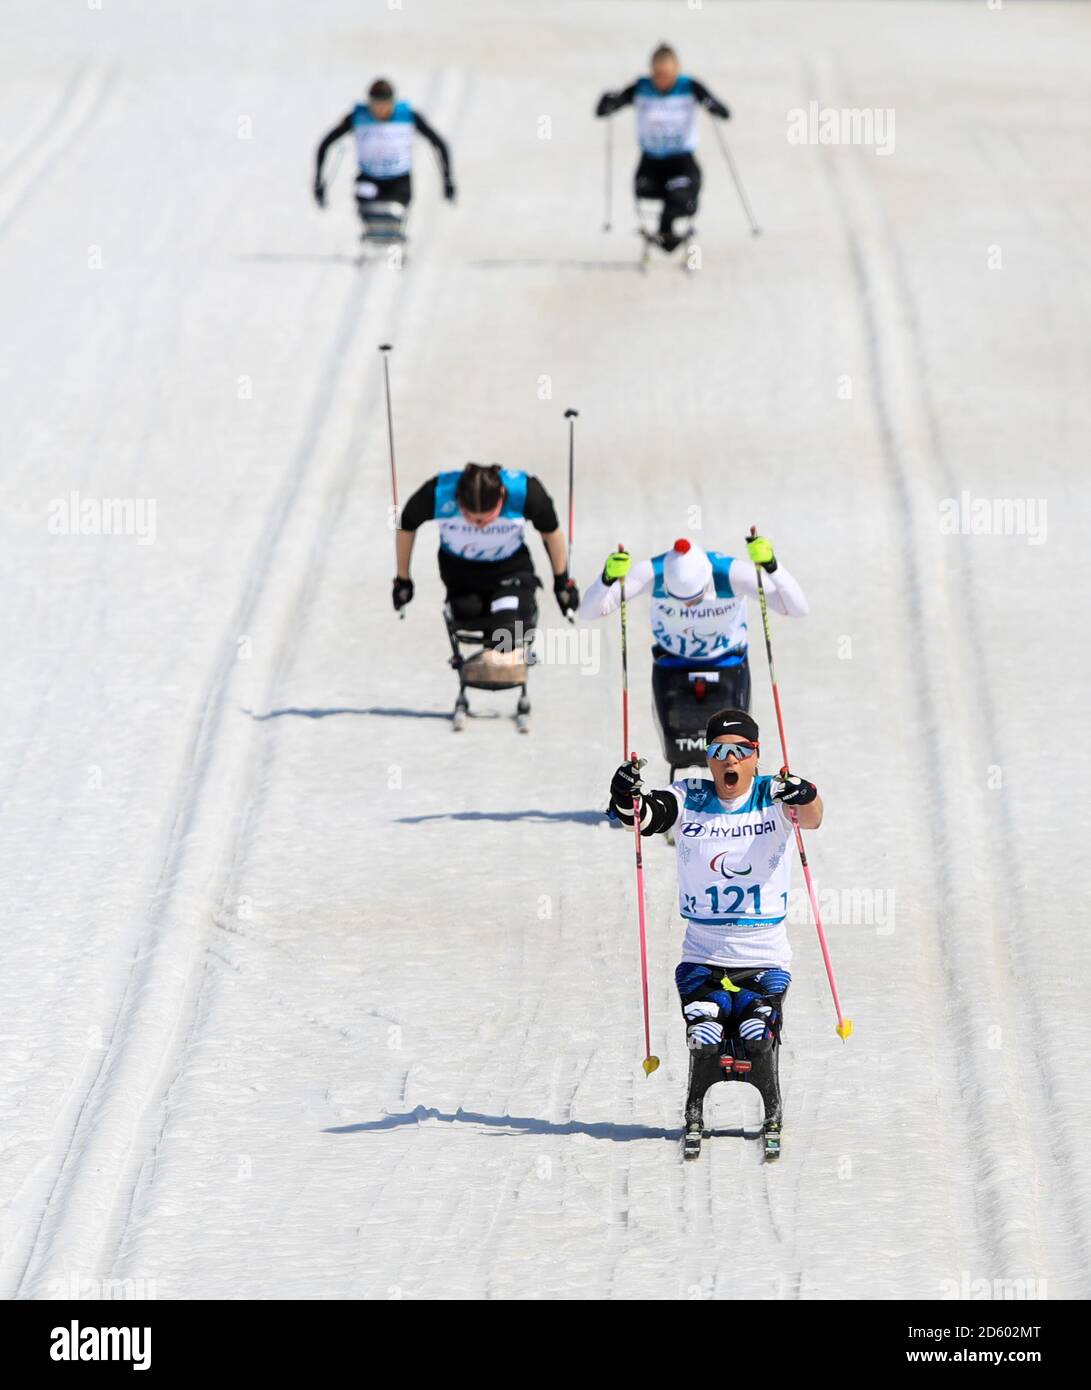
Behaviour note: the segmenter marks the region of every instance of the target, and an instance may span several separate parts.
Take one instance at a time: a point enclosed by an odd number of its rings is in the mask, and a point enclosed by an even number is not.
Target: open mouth
[[[730,789],[736,787],[739,782],[739,774],[737,770],[733,768],[728,767],[724,769],[723,778],[726,787]]]

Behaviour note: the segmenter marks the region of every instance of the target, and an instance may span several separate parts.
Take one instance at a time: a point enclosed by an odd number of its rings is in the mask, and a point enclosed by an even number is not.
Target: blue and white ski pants
[[[741,1038],[751,1052],[759,1053],[770,1050],[780,1025],[784,995],[791,981],[790,971],[774,967],[729,970],[722,966],[684,962],[677,967],[675,978],[687,1027],[687,1044],[698,1055],[717,1055],[722,1049],[725,1038]]]

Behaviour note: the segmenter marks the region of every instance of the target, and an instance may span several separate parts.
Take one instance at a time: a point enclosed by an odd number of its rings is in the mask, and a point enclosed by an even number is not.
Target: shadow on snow
[[[286,716],[319,719],[341,715],[371,716],[442,720],[450,722],[450,712],[434,711],[423,711],[404,708],[370,707],[363,708],[345,707],[317,708],[288,707],[261,713],[248,709],[242,711],[258,723]]]
[[[666,1128],[637,1125],[619,1125],[606,1122],[551,1122],[535,1117],[521,1117],[489,1115],[459,1109],[453,1113],[445,1113],[430,1107],[418,1106],[411,1112],[388,1115],[379,1120],[327,1128],[323,1132],[330,1134],[349,1134],[372,1133],[403,1128],[429,1120],[534,1135],[580,1135],[613,1142],[630,1142],[644,1140],[681,1141],[682,1127]],[[711,1137],[736,1137],[754,1139],[761,1137],[761,1128],[748,1130],[743,1127],[711,1129]]]
[[[481,821],[504,822],[524,820],[539,822],[572,822],[586,824],[597,824],[606,820],[606,812],[593,810],[547,811],[536,809],[491,812],[473,811],[442,813],[432,813],[396,818],[396,823],[407,824],[417,824],[434,821]]]

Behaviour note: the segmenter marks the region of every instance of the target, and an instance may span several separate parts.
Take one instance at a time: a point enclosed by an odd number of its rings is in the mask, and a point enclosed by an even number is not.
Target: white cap
[[[664,580],[666,589],[671,596],[680,600],[692,600],[703,594],[713,575],[712,565],[706,553],[687,539],[678,539],[664,558]]]

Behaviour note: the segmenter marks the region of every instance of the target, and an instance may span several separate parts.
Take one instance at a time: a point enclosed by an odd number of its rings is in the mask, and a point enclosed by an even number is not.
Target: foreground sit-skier
[[[763,536],[747,537],[748,560],[713,551],[708,553],[687,539],[678,539],[670,551],[635,563],[625,550],[607,556],[602,573],[589,585],[578,614],[584,620],[604,618],[619,608],[623,580],[627,601],[649,591],[653,642],[653,699],[664,753],[672,781],[676,771],[704,757],[703,734],[710,708],[726,705],[749,710],[751,694],[746,598],[758,596],[757,565],[761,565],[768,607],[785,616],[802,617],[810,611],[800,585],[777,558],[771,542]]]
[[[607,91],[599,100],[595,116],[606,117],[631,104],[636,107],[638,143],[642,154],[635,174],[635,198],[663,202],[656,241],[666,252],[674,251],[683,240],[674,231],[674,222],[681,216],[692,218],[697,212],[702,175],[694,154],[697,141],[697,104],[724,121],[730,117],[727,107],[711,94],[701,82],[682,73],[678,56],[670,46],[662,43],[651,56],[650,75],[641,77],[621,91]]]
[[[358,210],[367,235],[376,222],[375,211],[379,205],[396,205],[407,211],[412,197],[411,171],[413,137],[416,132],[425,137],[435,150],[441,166],[445,199],[452,201],[455,195],[449,150],[444,140],[407,101],[396,101],[393,85],[381,77],[371,84],[366,104],[358,103],[322,140],[317,151],[313,192],[318,205],[324,208],[326,196],[323,168],[326,155],[332,145],[349,133],[354,134],[358,167],[355,189]]]
[[[720,1080],[745,1079],[758,1088],[763,1100],[765,1156],[779,1156],[782,1111],[777,1056],[791,953],[786,927],[794,814],[803,830],[820,826],[824,809],[815,786],[797,775],[773,776],[758,774],[759,729],[746,711],[725,708],[710,718],[706,733],[710,777],[675,782],[667,789],[644,792],[637,764],[622,764],[611,781],[611,808],[622,822],[633,825],[633,791],[641,797],[641,835],[648,836],[676,828],[676,853],[680,913],[687,927],[676,977],[691,1055],[683,1141],[686,1159],[698,1157],[703,1133],[703,1101],[708,1088]]]

